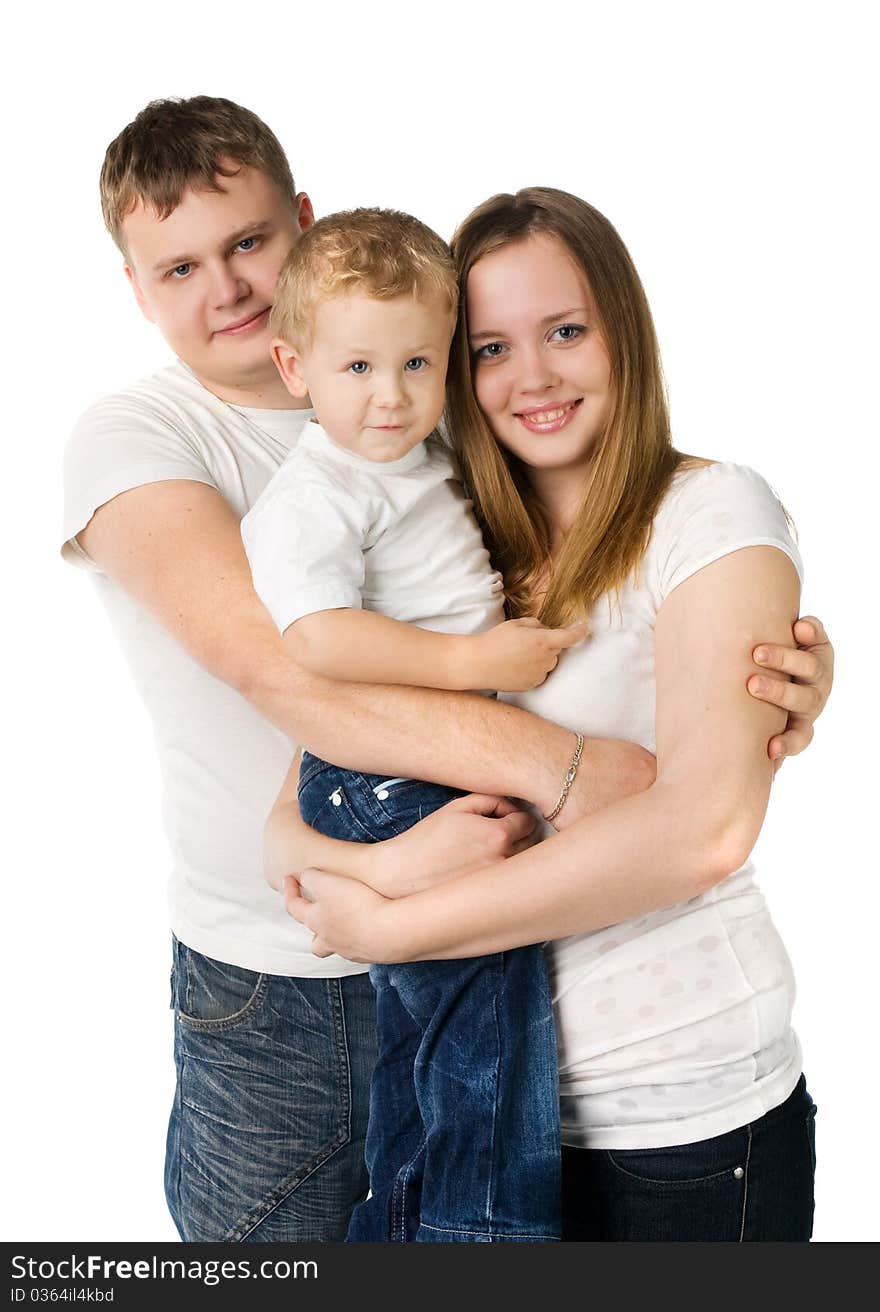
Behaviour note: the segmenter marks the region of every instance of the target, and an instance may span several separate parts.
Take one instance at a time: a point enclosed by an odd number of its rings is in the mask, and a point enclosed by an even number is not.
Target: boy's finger
[[[587,636],[587,624],[582,621],[573,625],[551,631],[551,640],[554,647],[560,650],[570,647],[582,641]]]

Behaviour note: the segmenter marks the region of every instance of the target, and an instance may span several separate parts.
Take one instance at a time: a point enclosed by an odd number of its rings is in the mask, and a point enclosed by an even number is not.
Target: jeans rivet
[[[744,1170],[740,1165],[733,1170],[733,1175],[735,1179],[739,1180],[743,1178],[744,1174]]]
[[[381,789],[376,795],[378,800],[383,801],[388,799],[389,793],[387,789]]]
[[[334,806],[339,806],[342,802],[342,798],[341,794],[338,790],[331,795],[331,801]]]

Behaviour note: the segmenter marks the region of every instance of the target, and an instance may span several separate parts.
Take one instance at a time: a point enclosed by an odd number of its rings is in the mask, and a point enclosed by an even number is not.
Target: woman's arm
[[[333,950],[359,960],[390,961],[476,955],[600,928],[691,898],[712,886],[745,862],[761,827],[774,770],[765,750],[768,738],[783,729],[784,713],[749,697],[745,685],[755,669],[750,653],[759,642],[785,643],[797,612],[799,588],[795,570],[785,554],[771,547],[751,547],[731,553],[696,573],[672,592],[661,606],[656,625],[657,732],[658,779],[646,792],[611,804],[526,852],[460,880],[392,903],[334,876],[309,871],[287,899],[289,911],[316,933],[318,954]]]
[[[264,873],[269,884],[280,892],[285,877],[312,865],[333,869],[373,888],[387,898],[401,897],[507,858],[529,846],[535,840],[536,818],[507,799],[474,793],[455,799],[400,836],[373,844],[339,840],[318,833],[301,819],[297,798],[300,758],[298,754],[283,784],[263,832]]]

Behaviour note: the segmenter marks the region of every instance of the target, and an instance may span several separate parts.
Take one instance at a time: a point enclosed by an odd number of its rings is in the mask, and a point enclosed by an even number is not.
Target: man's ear
[[[150,322],[154,324],[155,320],[149,309],[145,298],[132,268],[127,262],[124,266],[124,272],[132,288],[137,304],[145,318]]]
[[[270,346],[271,354],[283,382],[290,394],[297,399],[305,399],[308,395],[308,386],[301,372],[301,357],[298,351],[291,344],[280,338],[274,338]]]
[[[306,192],[297,193],[296,199],[297,207],[297,219],[300,231],[303,232],[314,224],[315,218],[312,203]]]

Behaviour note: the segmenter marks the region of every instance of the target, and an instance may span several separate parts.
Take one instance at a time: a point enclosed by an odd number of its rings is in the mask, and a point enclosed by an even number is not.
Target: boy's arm
[[[501,691],[524,691],[539,685],[554,668],[563,649],[581,640],[586,633],[583,624],[559,630],[547,629],[536,620],[524,619],[509,621],[480,634],[458,635],[441,633],[394,620],[372,611],[342,608],[311,613],[294,622],[285,632],[285,642],[294,659],[312,673],[360,682],[411,685],[460,691],[492,688]]]
[[[129,489],[100,506],[77,539],[99,567],[156,618],[197,663],[241,693],[260,712],[296,742],[343,767],[444,782],[479,793],[525,797],[546,813],[555,805],[572,753],[573,735],[561,727],[501,702],[467,693],[446,693],[428,689],[342,683],[309,673],[293,660],[254,590],[236,516],[218,491],[206,484],[180,479],[152,483]],[[651,783],[654,761],[636,745],[608,740],[589,740],[574,787],[559,818],[562,825]]]

